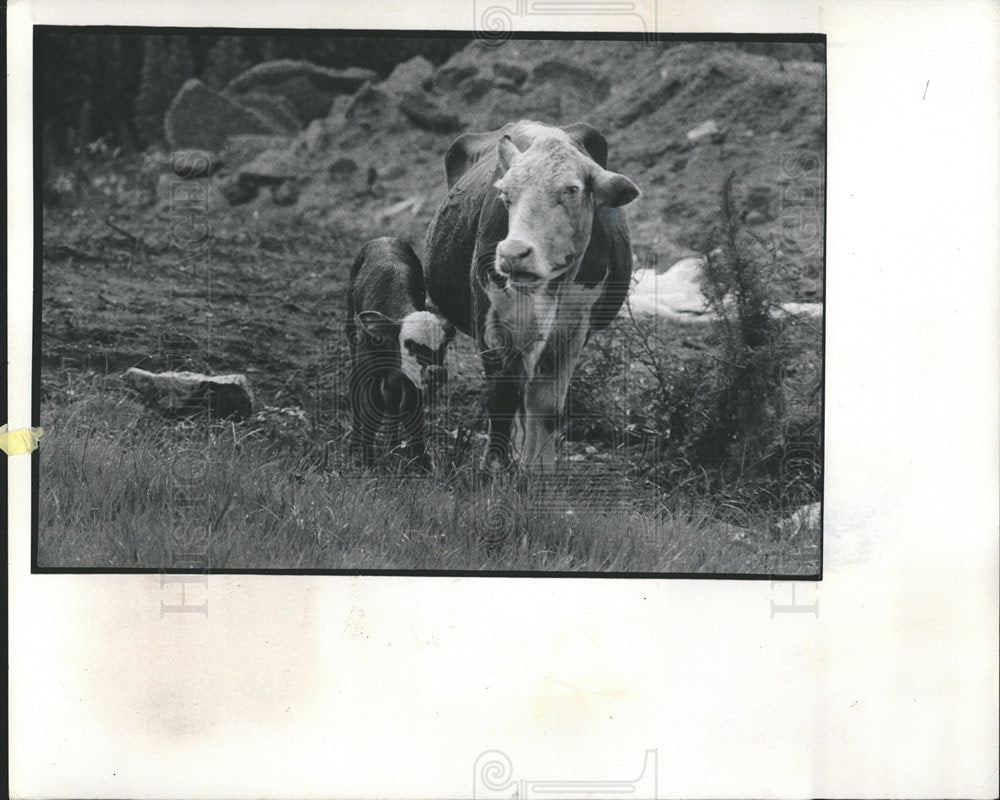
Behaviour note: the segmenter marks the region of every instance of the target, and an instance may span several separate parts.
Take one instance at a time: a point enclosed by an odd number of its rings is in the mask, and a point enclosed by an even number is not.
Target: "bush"
[[[719,497],[720,504],[744,511],[793,507],[818,499],[821,479],[819,385],[801,380],[803,374],[819,376],[820,343],[818,330],[775,313],[772,285],[784,270],[775,246],[751,234],[741,225],[731,176],[723,183],[718,224],[704,236],[705,263],[703,291],[715,318],[707,329],[680,329],[691,333],[680,337],[676,326],[626,313],[587,350],[572,383],[569,437],[580,440],[622,443],[641,456],[634,470],[666,491],[693,488]]]

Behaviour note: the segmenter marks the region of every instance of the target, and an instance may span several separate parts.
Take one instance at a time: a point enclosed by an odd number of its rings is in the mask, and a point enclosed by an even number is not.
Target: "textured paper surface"
[[[658,797],[988,797],[997,789],[998,632],[997,466],[998,332],[998,6],[994,3],[726,3],[659,3],[654,18],[660,31],[828,33],[829,117],[825,565],[821,584],[699,581],[218,576],[187,586],[188,602],[207,601],[209,614],[160,614],[181,590],[156,576],[30,575],[29,457],[9,461],[10,788],[14,797],[461,797],[477,791],[477,757],[493,749],[509,758],[516,780],[619,780],[639,776],[645,752],[654,749]],[[11,429],[30,427],[31,231],[30,22],[201,26],[471,28],[477,11],[471,2],[438,7],[389,3],[244,6],[219,3],[11,3],[8,10],[9,282]],[[635,16],[534,16],[516,21],[516,29],[631,29],[652,18],[652,3],[638,3]]]

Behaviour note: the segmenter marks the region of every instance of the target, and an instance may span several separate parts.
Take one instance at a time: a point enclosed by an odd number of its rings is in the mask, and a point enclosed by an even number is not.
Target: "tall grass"
[[[41,451],[39,558],[40,566],[172,568],[199,564],[210,569],[276,569],[511,570],[515,571],[809,573],[817,567],[817,542],[780,535],[771,518],[760,516],[750,530],[720,522],[710,500],[672,507],[651,500],[644,508],[630,501],[627,483],[602,495],[578,475],[531,483],[515,478],[478,475],[473,460],[420,478],[392,472],[360,473],[338,459],[318,465],[311,436],[285,431],[286,441],[276,441],[279,430],[262,417],[245,423],[166,422],[132,401],[117,378],[91,374],[73,375],[60,386],[49,385],[43,408],[47,444]]]

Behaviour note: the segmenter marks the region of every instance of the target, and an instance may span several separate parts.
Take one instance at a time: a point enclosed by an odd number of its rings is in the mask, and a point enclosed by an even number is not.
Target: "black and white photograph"
[[[48,446],[40,453],[37,569],[352,570],[820,577],[821,565],[826,54],[824,36],[529,34],[60,28],[37,27],[34,34],[41,289],[41,418]]]
[[[11,0],[6,5],[6,414],[0,426],[8,612],[8,795],[18,798],[678,798],[994,798],[1000,775],[1000,236],[1000,6],[993,0],[798,0],[454,0],[447,3]]]

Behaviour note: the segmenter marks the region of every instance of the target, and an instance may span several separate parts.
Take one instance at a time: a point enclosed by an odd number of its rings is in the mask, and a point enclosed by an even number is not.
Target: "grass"
[[[620,476],[618,497],[612,487],[599,496],[575,475],[532,487],[506,475],[487,482],[468,462],[459,470],[438,470],[426,477],[352,472],[340,463],[323,469],[310,458],[309,441],[276,442],[260,421],[245,424],[165,422],[127,397],[117,378],[90,373],[75,376],[54,390],[44,405],[47,445],[41,452],[39,559],[40,566],[97,567],[187,567],[186,557],[203,555],[210,570],[239,568],[664,572],[803,574],[816,570],[819,544],[809,536],[798,539],[777,534],[773,518],[760,517],[745,529],[721,522],[711,500],[674,502],[647,492],[645,498],[635,497],[636,486]],[[595,476],[607,485],[609,472]]]

